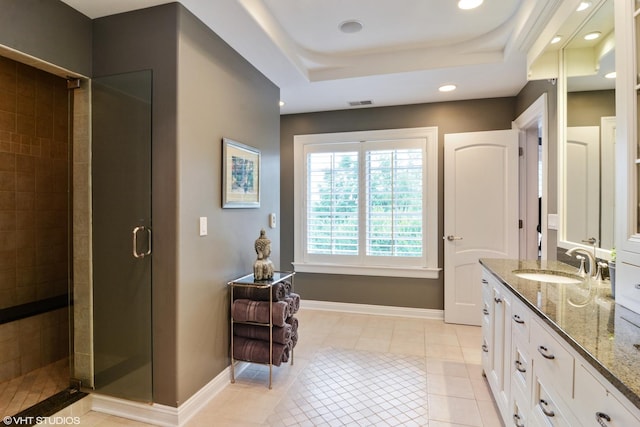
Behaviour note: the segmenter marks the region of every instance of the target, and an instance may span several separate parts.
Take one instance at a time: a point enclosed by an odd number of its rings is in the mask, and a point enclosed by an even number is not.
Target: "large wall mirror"
[[[609,252],[614,246],[615,188],[614,184],[615,158],[614,153],[615,131],[615,77],[614,0],[607,0],[596,5],[592,11],[576,11],[576,13],[588,13],[588,17],[562,48],[562,76],[564,80],[558,87],[564,90],[558,95],[564,105],[563,135],[560,140],[560,153],[561,184],[559,201],[561,217],[559,246],[564,249],[580,245],[590,247],[594,242],[598,250],[598,256],[607,258]]]

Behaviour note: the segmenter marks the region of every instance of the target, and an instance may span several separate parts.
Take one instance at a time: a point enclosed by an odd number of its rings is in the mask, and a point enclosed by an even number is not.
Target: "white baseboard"
[[[146,404],[112,397],[91,392],[91,410],[133,420],[155,425],[168,427],[183,426],[214,397],[230,383],[230,367],[228,367],[177,408],[158,404]],[[235,367],[236,375],[240,374],[249,364],[245,362],[238,362]]]
[[[301,300],[301,307],[305,309],[341,312],[349,313],[401,317],[419,318],[433,320],[444,320],[444,311],[435,309],[426,309],[403,307],[388,306],[361,304],[309,300],[308,300]]]

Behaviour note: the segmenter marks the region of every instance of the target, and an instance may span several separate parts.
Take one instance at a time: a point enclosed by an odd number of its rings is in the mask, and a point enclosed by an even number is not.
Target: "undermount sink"
[[[548,270],[516,270],[512,272],[518,277],[527,280],[542,282],[562,284],[577,284],[582,283],[584,279],[580,276],[558,271]]]

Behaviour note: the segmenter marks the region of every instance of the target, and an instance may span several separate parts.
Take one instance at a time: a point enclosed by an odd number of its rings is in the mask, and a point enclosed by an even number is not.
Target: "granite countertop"
[[[616,303],[611,296],[610,281],[597,281],[586,278],[580,284],[560,284],[534,281],[520,278],[513,273],[514,270],[552,270],[575,275],[576,268],[560,262],[554,261],[492,259],[481,259],[480,263],[551,327],[636,406],[640,409],[640,314],[631,311]]]

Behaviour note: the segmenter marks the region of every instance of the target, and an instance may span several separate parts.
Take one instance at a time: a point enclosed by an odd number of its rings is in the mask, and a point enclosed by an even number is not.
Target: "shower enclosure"
[[[152,402],[151,279],[152,246],[151,223],[151,117],[152,73],[148,70],[94,78],[92,82],[92,163],[93,300],[94,384],[96,392],[130,400]]]

